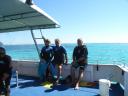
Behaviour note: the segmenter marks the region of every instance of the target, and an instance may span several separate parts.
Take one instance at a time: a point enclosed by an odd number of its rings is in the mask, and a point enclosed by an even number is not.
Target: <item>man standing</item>
[[[48,39],[44,39],[45,46],[42,48],[40,55],[41,60],[39,66],[38,72],[41,78],[43,79],[49,80],[47,79],[49,79],[49,75],[50,75],[54,76],[55,72],[53,71],[55,70],[51,62],[53,58],[53,49],[50,45],[50,40]],[[46,78],[42,78],[43,76]]]
[[[62,73],[62,64],[66,63],[66,65],[68,61],[67,60],[67,53],[64,47],[62,46],[61,45],[60,40],[59,39],[55,39],[55,46],[53,47],[54,51],[54,55],[52,56],[54,56],[53,63],[57,68],[57,79],[55,83],[55,85],[57,85],[59,81],[60,77]]]
[[[5,86],[5,96],[10,96],[10,82],[12,73],[11,69],[12,71],[11,61],[11,57],[7,55],[6,54],[5,49],[2,47],[0,47],[0,96],[1,96],[2,92],[2,90]]]
[[[78,38],[80,39],[77,39],[77,45],[74,49],[73,54],[73,60],[71,68],[71,72],[72,80],[73,84],[75,84],[75,89],[79,89],[79,83],[80,81],[83,77],[84,70],[87,65],[87,61],[88,51],[86,46],[82,44],[84,43],[83,42],[82,39]],[[75,71],[78,67],[79,69],[79,74],[77,80],[75,80]]]

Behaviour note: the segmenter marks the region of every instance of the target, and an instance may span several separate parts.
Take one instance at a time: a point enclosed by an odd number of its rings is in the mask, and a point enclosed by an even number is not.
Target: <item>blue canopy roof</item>
[[[59,27],[59,25],[57,21],[56,21],[41,9],[34,4],[30,5],[29,5],[24,2],[26,0],[1,0],[0,3],[0,33],[5,32],[20,31],[34,29],[42,29],[55,28]]]

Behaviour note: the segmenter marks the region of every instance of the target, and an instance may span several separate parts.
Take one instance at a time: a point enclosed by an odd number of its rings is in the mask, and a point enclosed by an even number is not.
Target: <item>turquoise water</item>
[[[87,46],[89,54],[88,57],[89,64],[97,64],[97,62],[100,64],[113,64],[115,61],[115,64],[125,64],[123,63],[127,64],[128,62],[128,45],[126,42],[125,44],[121,43],[88,43]],[[38,61],[39,59],[36,49],[34,45],[6,45],[5,47],[7,51],[7,54],[11,55],[13,60],[29,60]],[[69,64],[72,60],[72,54],[73,50],[76,45],[77,44],[63,44],[63,45],[66,49],[68,54],[69,62]],[[43,45],[39,45],[40,49]]]

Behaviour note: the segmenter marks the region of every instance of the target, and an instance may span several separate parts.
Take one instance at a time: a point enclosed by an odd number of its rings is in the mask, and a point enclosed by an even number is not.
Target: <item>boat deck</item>
[[[75,90],[69,86],[67,85],[59,85],[53,88],[47,88],[41,85],[42,83],[39,79],[31,77],[21,76],[19,76],[19,85],[17,89],[16,86],[16,79],[14,78],[12,78],[11,83],[11,96],[100,96],[99,93],[99,88],[98,84],[94,87],[80,87],[80,89],[79,90]],[[123,89],[122,91],[119,85],[120,84],[112,84],[110,90],[110,96],[124,96],[123,93]]]

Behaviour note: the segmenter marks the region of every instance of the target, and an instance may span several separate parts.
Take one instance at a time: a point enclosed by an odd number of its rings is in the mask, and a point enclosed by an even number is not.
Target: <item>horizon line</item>
[[[128,44],[128,42],[86,42],[88,43],[83,43],[86,44]],[[34,43],[29,43],[25,44],[21,43],[22,44],[3,44],[3,46],[6,45],[34,45]],[[60,43],[63,44],[78,44],[73,42],[72,43],[70,42],[68,43]],[[42,43],[39,43],[40,46]],[[52,46],[54,43],[51,43]],[[43,44],[44,44],[44,43],[43,42]]]

